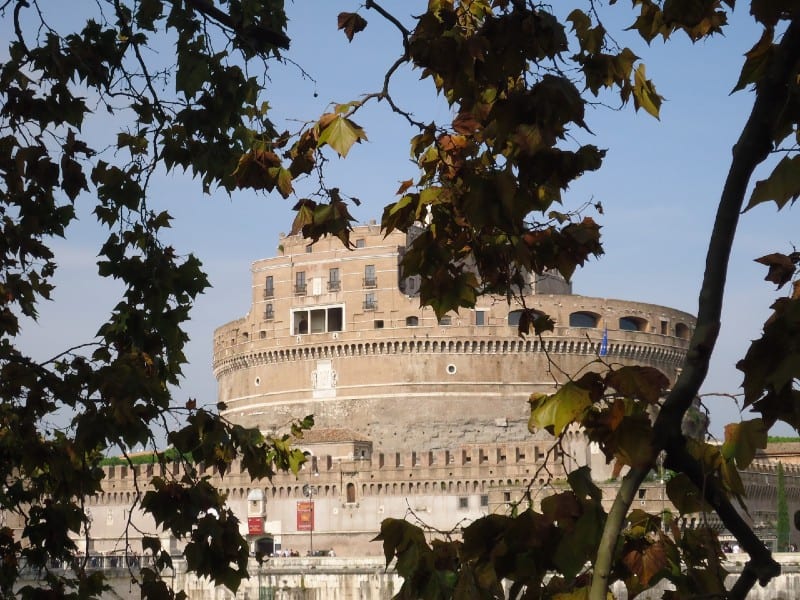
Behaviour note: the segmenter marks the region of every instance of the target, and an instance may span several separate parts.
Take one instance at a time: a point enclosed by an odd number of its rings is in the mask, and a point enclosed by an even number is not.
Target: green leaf
[[[678,511],[682,515],[712,510],[703,497],[701,492],[694,485],[685,474],[679,473],[670,479],[667,483],[666,488],[667,496]]]
[[[800,195],[800,154],[790,158],[786,156],[781,160],[766,180],[760,180],[756,184],[748,204],[745,210],[767,201],[774,201],[780,210],[789,202],[794,202]]]
[[[553,395],[532,395],[530,399],[531,409],[531,415],[529,421],[529,428],[532,432],[537,429],[547,429],[557,436],[561,434],[565,427],[580,417],[592,404],[590,391],[577,385],[573,382],[568,382]]]
[[[602,492],[594,483],[591,476],[591,469],[587,466],[583,466],[569,473],[567,479],[570,486],[575,493],[580,498],[585,498],[586,496],[598,502],[602,501]]]
[[[359,126],[349,119],[337,114],[321,132],[318,139],[317,148],[327,144],[343,158],[346,157],[353,144],[367,139],[365,132]]]
[[[727,459],[734,458],[739,469],[745,469],[750,465],[756,454],[756,450],[766,448],[768,437],[768,429],[762,419],[758,418],[752,420],[725,425],[725,440],[721,449],[722,455]]]

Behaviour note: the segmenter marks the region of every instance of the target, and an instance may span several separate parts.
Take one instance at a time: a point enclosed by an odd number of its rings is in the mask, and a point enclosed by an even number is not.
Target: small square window
[[[458,499],[458,503],[459,509],[468,509],[469,505],[469,501],[468,497],[459,497]]]
[[[364,248],[365,246],[365,239],[361,238],[363,239],[357,239],[356,242],[356,248]]]
[[[376,329],[380,329],[384,328],[384,320],[380,319],[376,319],[375,321],[374,319],[374,328]]]
[[[313,250],[313,244],[308,244],[307,246],[306,244],[305,251],[307,253],[311,253]]]

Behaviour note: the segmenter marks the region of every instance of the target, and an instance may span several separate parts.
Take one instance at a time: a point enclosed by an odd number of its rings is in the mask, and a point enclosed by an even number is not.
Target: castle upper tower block
[[[604,358],[611,363],[653,365],[672,379],[684,357],[695,320],[691,314],[656,305],[573,295],[569,284],[556,276],[533,279],[525,297],[526,306],[549,314],[556,322],[555,331],[522,339],[516,334],[521,306],[497,297],[481,297],[473,310],[464,309],[437,320],[432,309],[419,307],[418,281],[403,276],[399,264],[408,239],[398,231],[384,237],[378,225],[356,226],[351,236],[356,249],[344,249],[338,239],[323,239],[313,244],[300,236],[281,236],[276,256],[252,263],[252,307],[247,315],[215,330],[213,365],[226,418],[271,432],[282,428],[292,420],[313,413],[320,428],[346,427],[371,438],[376,450],[412,451],[454,447],[460,444],[518,440],[531,436],[527,429],[529,395],[536,391],[553,391],[564,373],[575,373],[597,357],[604,333],[608,339]]]

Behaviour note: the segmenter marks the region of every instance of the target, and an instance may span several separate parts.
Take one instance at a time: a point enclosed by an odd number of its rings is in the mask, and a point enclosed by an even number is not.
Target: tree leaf
[[[780,210],[789,202],[794,202],[800,194],[800,154],[790,158],[786,156],[781,159],[767,179],[758,181],[755,186],[748,204],[745,210],[767,201],[774,201]]]
[[[737,466],[740,470],[745,469],[750,465],[756,454],[757,450],[766,448],[768,437],[768,429],[762,419],[757,419],[725,425],[725,439],[721,449],[722,455],[727,458],[734,458]]]
[[[338,16],[337,21],[339,30],[344,30],[345,34],[351,43],[355,34],[356,33],[364,30],[367,25],[367,21],[357,13],[341,12]]]
[[[530,399],[531,409],[531,415],[529,421],[529,428],[532,432],[537,429],[547,429],[557,436],[561,434],[565,427],[580,417],[592,404],[590,391],[572,382],[568,382],[558,390],[555,394],[544,396],[534,394]]]
[[[342,158],[346,157],[353,144],[367,139],[365,132],[359,126],[349,119],[340,115],[335,115],[320,133],[317,146],[321,147],[326,144],[336,151]]]
[[[642,62],[636,69],[634,73],[634,85],[633,89],[634,99],[634,105],[636,109],[642,108],[657,119],[659,119],[659,112],[662,101],[662,97],[657,93],[654,85],[651,80],[646,79],[645,66]]]

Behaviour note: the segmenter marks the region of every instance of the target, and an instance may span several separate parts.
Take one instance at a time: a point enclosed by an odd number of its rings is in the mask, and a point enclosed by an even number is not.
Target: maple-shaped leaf
[[[259,149],[253,149],[240,157],[236,168],[232,174],[237,186],[243,188],[272,191],[275,186],[277,174],[273,169],[280,169],[280,158],[271,151]]]
[[[621,560],[628,569],[639,578],[641,584],[647,586],[653,578],[665,569],[668,565],[668,555],[664,544],[660,539],[650,544],[644,539],[640,539],[635,543],[624,549]]]
[[[660,371],[652,367],[626,366],[609,373],[606,377],[606,384],[615,389],[622,395],[631,398],[641,400],[649,404],[656,404],[661,398],[669,384],[669,379]]]
[[[701,492],[684,473],[678,473],[669,480],[666,485],[666,491],[669,499],[681,515],[707,511],[712,510],[703,497]]]
[[[765,277],[765,281],[770,281],[774,283],[779,287],[791,280],[795,273],[797,260],[800,259],[800,253],[794,253],[791,255],[787,255],[780,253],[774,253],[760,257],[754,261],[769,267],[768,273]]]
[[[657,119],[659,119],[659,112],[662,101],[662,97],[657,93],[654,85],[651,80],[646,79],[645,66],[642,62],[636,69],[634,73],[634,86],[633,90],[634,98],[634,105],[636,109],[642,108]]]
[[[653,429],[649,418],[643,414],[625,416],[613,434],[605,443],[613,453],[619,463],[632,466],[642,466],[647,464],[652,460],[653,452]]]
[[[800,195],[800,154],[790,158],[786,156],[780,161],[766,180],[761,180],[756,183],[745,211],[763,202],[774,201],[779,209],[784,207],[788,201],[794,202]]]
[[[722,454],[726,459],[734,458],[737,466],[740,470],[747,468],[754,458],[757,450],[766,448],[768,436],[768,429],[762,419],[758,418],[740,423],[732,423],[725,426],[725,440],[721,449]]]
[[[347,38],[351,43],[355,34],[365,29],[367,25],[367,21],[357,13],[342,12],[338,14],[337,21],[339,30],[343,30]]]
[[[293,208],[297,213],[292,225],[291,231],[291,235],[296,235],[301,232],[305,226],[314,224],[314,211],[317,205],[316,202],[309,199],[301,199]]]
[[[352,145],[363,140],[367,140],[367,137],[363,129],[351,120],[341,115],[336,115],[331,119],[320,119],[320,127],[322,128],[317,142],[317,148],[327,144],[343,158],[346,157]]]
[[[565,427],[580,417],[592,404],[590,391],[577,385],[573,382],[568,382],[554,394],[544,396],[535,394],[530,397],[531,413],[529,421],[529,428],[532,432],[537,429],[548,429],[556,436],[560,435]]]
[[[746,59],[736,85],[732,91],[733,92],[743,89],[749,84],[753,84],[763,77],[769,64],[774,50],[773,41],[774,30],[771,28],[765,28],[760,39],[745,55]]]

